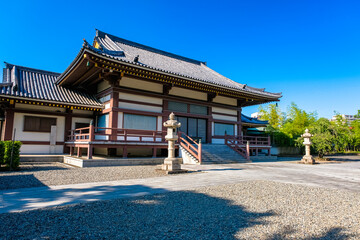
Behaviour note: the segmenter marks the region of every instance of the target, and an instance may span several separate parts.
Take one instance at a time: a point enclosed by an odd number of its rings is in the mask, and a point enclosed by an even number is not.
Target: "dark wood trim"
[[[230,109],[234,110],[238,110],[239,108],[240,107],[211,102],[207,102],[206,100],[199,100],[182,97],[175,96],[171,95],[165,95],[158,93],[143,90],[135,89],[124,87],[119,87],[114,89],[114,91],[117,91],[127,93],[152,97],[160,98],[168,100],[177,101],[190,104],[196,104],[206,106],[212,106],[217,107]]]
[[[165,116],[169,116],[172,111],[176,116],[180,116],[196,118],[211,119],[212,117],[213,116],[206,115],[196,114],[180,112],[165,110],[164,109],[163,113]]]
[[[237,118],[238,122],[239,122],[241,123],[237,125],[237,135],[242,135],[242,126],[241,119],[242,109],[240,108],[237,113]]]
[[[110,108],[112,111],[109,112],[109,126],[107,127],[114,128],[118,128],[118,112],[116,111],[114,111],[114,109],[118,108],[119,100],[119,93],[117,92],[112,92],[111,95],[110,104]],[[112,132],[109,140],[117,140],[116,131],[112,131],[114,130],[110,131]],[[111,150],[111,155],[113,152],[113,150]]]
[[[212,114],[214,114],[226,116],[234,117],[238,117],[238,115],[229,114],[217,112],[212,112]]]
[[[213,119],[214,124],[215,123],[219,123],[232,124],[241,124],[241,122],[235,121],[221,120],[217,119]]]
[[[65,142],[68,137],[70,129],[71,131],[72,125],[72,112],[74,112],[70,109],[68,109],[66,110],[67,114],[65,117],[64,135],[64,137]],[[63,148],[64,153],[70,153],[70,148],[65,146],[64,144],[64,150]]]
[[[59,112],[53,112],[39,111],[35,110],[21,109],[14,109],[14,112],[18,113],[33,114],[46,115],[61,116],[65,116],[69,113]],[[91,115],[83,114],[73,113],[72,115],[73,117],[86,118],[93,118],[92,113]]]
[[[114,112],[120,112],[134,114],[140,115],[157,116],[162,116],[163,114],[164,113],[153,112],[145,111],[135,110],[119,108],[111,108],[104,110],[102,113],[104,114],[109,113],[113,111]]]
[[[8,108],[5,110],[5,114],[4,135],[4,140],[12,140],[13,131],[14,123],[14,112],[13,105],[10,105],[10,108]]]
[[[20,141],[24,144],[29,145],[50,145],[50,141],[28,141],[18,140]],[[56,145],[63,145],[66,143],[62,142],[56,142]]]
[[[207,124],[207,143],[212,143],[212,124],[213,120],[212,122],[213,119],[208,119]],[[208,107],[208,115],[211,116],[212,116],[212,107]]]

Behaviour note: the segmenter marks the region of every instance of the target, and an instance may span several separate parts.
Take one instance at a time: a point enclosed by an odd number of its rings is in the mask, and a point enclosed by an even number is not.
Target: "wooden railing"
[[[222,136],[218,135],[211,138],[216,139],[236,138],[238,144],[242,145],[246,145],[248,141],[250,145],[263,146],[271,146],[270,136],[261,137],[253,136],[240,136],[228,135]]]
[[[68,141],[81,142],[90,142],[95,140],[104,141],[130,142],[155,143],[164,143],[165,139],[166,131],[139,130],[133,129],[108,128],[89,126],[90,127],[81,128],[70,130],[70,134],[68,137]]]
[[[182,147],[187,151],[195,158],[196,158],[199,163],[201,164],[202,160],[202,150],[201,139],[199,139],[199,143],[198,143],[190,137],[185,134],[186,133],[180,132],[178,133],[179,139],[180,140],[178,140],[181,147]]]
[[[249,161],[250,159],[249,145],[248,143],[245,147],[243,143],[243,139],[239,140],[236,136],[226,135],[225,136],[225,144],[241,155],[246,159]]]

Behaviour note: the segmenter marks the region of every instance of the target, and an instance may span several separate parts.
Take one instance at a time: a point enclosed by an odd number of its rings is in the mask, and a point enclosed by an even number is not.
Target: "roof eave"
[[[278,99],[282,97],[282,95],[278,96],[270,96],[259,93],[255,93],[247,91],[242,91],[238,89],[228,87],[220,85],[210,83],[202,81],[196,79],[183,76],[166,72],[167,71],[161,71],[161,70],[145,66],[139,65],[141,64],[132,63],[127,61],[123,61],[119,59],[112,58],[98,53],[88,48],[85,48],[85,52],[86,51],[99,57],[109,59],[107,60],[115,61],[122,64],[130,66],[135,66],[142,69],[147,70],[151,69],[151,71],[152,71],[163,74],[173,77],[181,78],[185,80],[188,80],[203,84],[204,84],[225,89],[238,92],[238,93],[245,94],[251,96],[263,98],[274,101],[278,101],[280,100]]]

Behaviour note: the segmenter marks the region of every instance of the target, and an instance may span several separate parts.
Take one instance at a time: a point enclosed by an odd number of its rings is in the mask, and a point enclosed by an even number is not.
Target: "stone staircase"
[[[203,144],[202,147],[202,164],[216,164],[237,163],[244,163],[248,161],[242,156],[236,152],[226,145],[224,144]]]

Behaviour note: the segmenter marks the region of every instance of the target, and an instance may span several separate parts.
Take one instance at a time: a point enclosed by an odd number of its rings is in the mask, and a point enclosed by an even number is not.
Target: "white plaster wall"
[[[237,99],[233,98],[232,98],[221,96],[217,95],[219,96],[216,96],[213,100],[213,102],[218,103],[220,103],[228,105],[237,106]]]
[[[119,112],[118,115],[118,128],[123,128],[123,112]]]
[[[229,114],[237,116],[237,111],[235,110],[223,108],[216,107],[212,107],[212,111],[215,112],[220,113]]]
[[[129,109],[134,110],[144,111],[153,112],[161,113],[162,111],[162,107],[149,106],[145,105],[129,103],[121,102],[119,102],[119,108]]]
[[[21,154],[55,154],[59,154],[63,153],[63,145],[49,146],[51,145],[37,145],[23,144],[21,147],[20,152],[21,150]]]
[[[191,90],[177,87],[173,87],[168,94],[173,95],[188,98],[196,99],[201,100],[207,101],[207,93],[202,92],[198,91]]]
[[[101,82],[97,85],[97,91],[98,93],[108,88],[110,88],[110,84],[106,81],[105,80]]]
[[[216,114],[212,114],[214,120],[215,119],[224,120],[231,121],[235,121],[235,122],[237,121],[237,117],[234,117],[222,115]]]
[[[234,133],[236,137],[238,134],[238,126],[237,128],[238,124],[235,124]]]
[[[111,108],[110,107],[110,102],[109,102],[105,104],[105,109]]]
[[[89,123],[90,125],[90,121],[93,119],[89,118],[82,118],[74,117],[73,116],[72,121],[71,129],[75,129],[75,123]]]
[[[14,116],[14,128],[16,128],[16,140],[31,141],[50,141],[50,131],[49,133],[37,132],[25,132],[23,131],[24,123],[24,116],[35,116],[44,117],[55,118],[57,119],[56,123],[57,129],[56,133],[57,137],[56,136],[56,141],[60,142],[64,141],[64,135],[65,117],[61,116],[46,115],[40,114],[33,114],[15,113]]]
[[[163,100],[160,98],[151,97],[139,95],[133,94],[124,93],[120,92],[119,95],[120,103],[121,101],[121,99],[135,101],[143,102],[148,103],[158,104],[161,105],[163,104]]]
[[[162,93],[163,89],[163,88],[162,84],[154,83],[146,81],[136,79],[127,77],[123,77],[120,81],[120,86],[122,86],[132,88],[139,89],[147,91]]]

